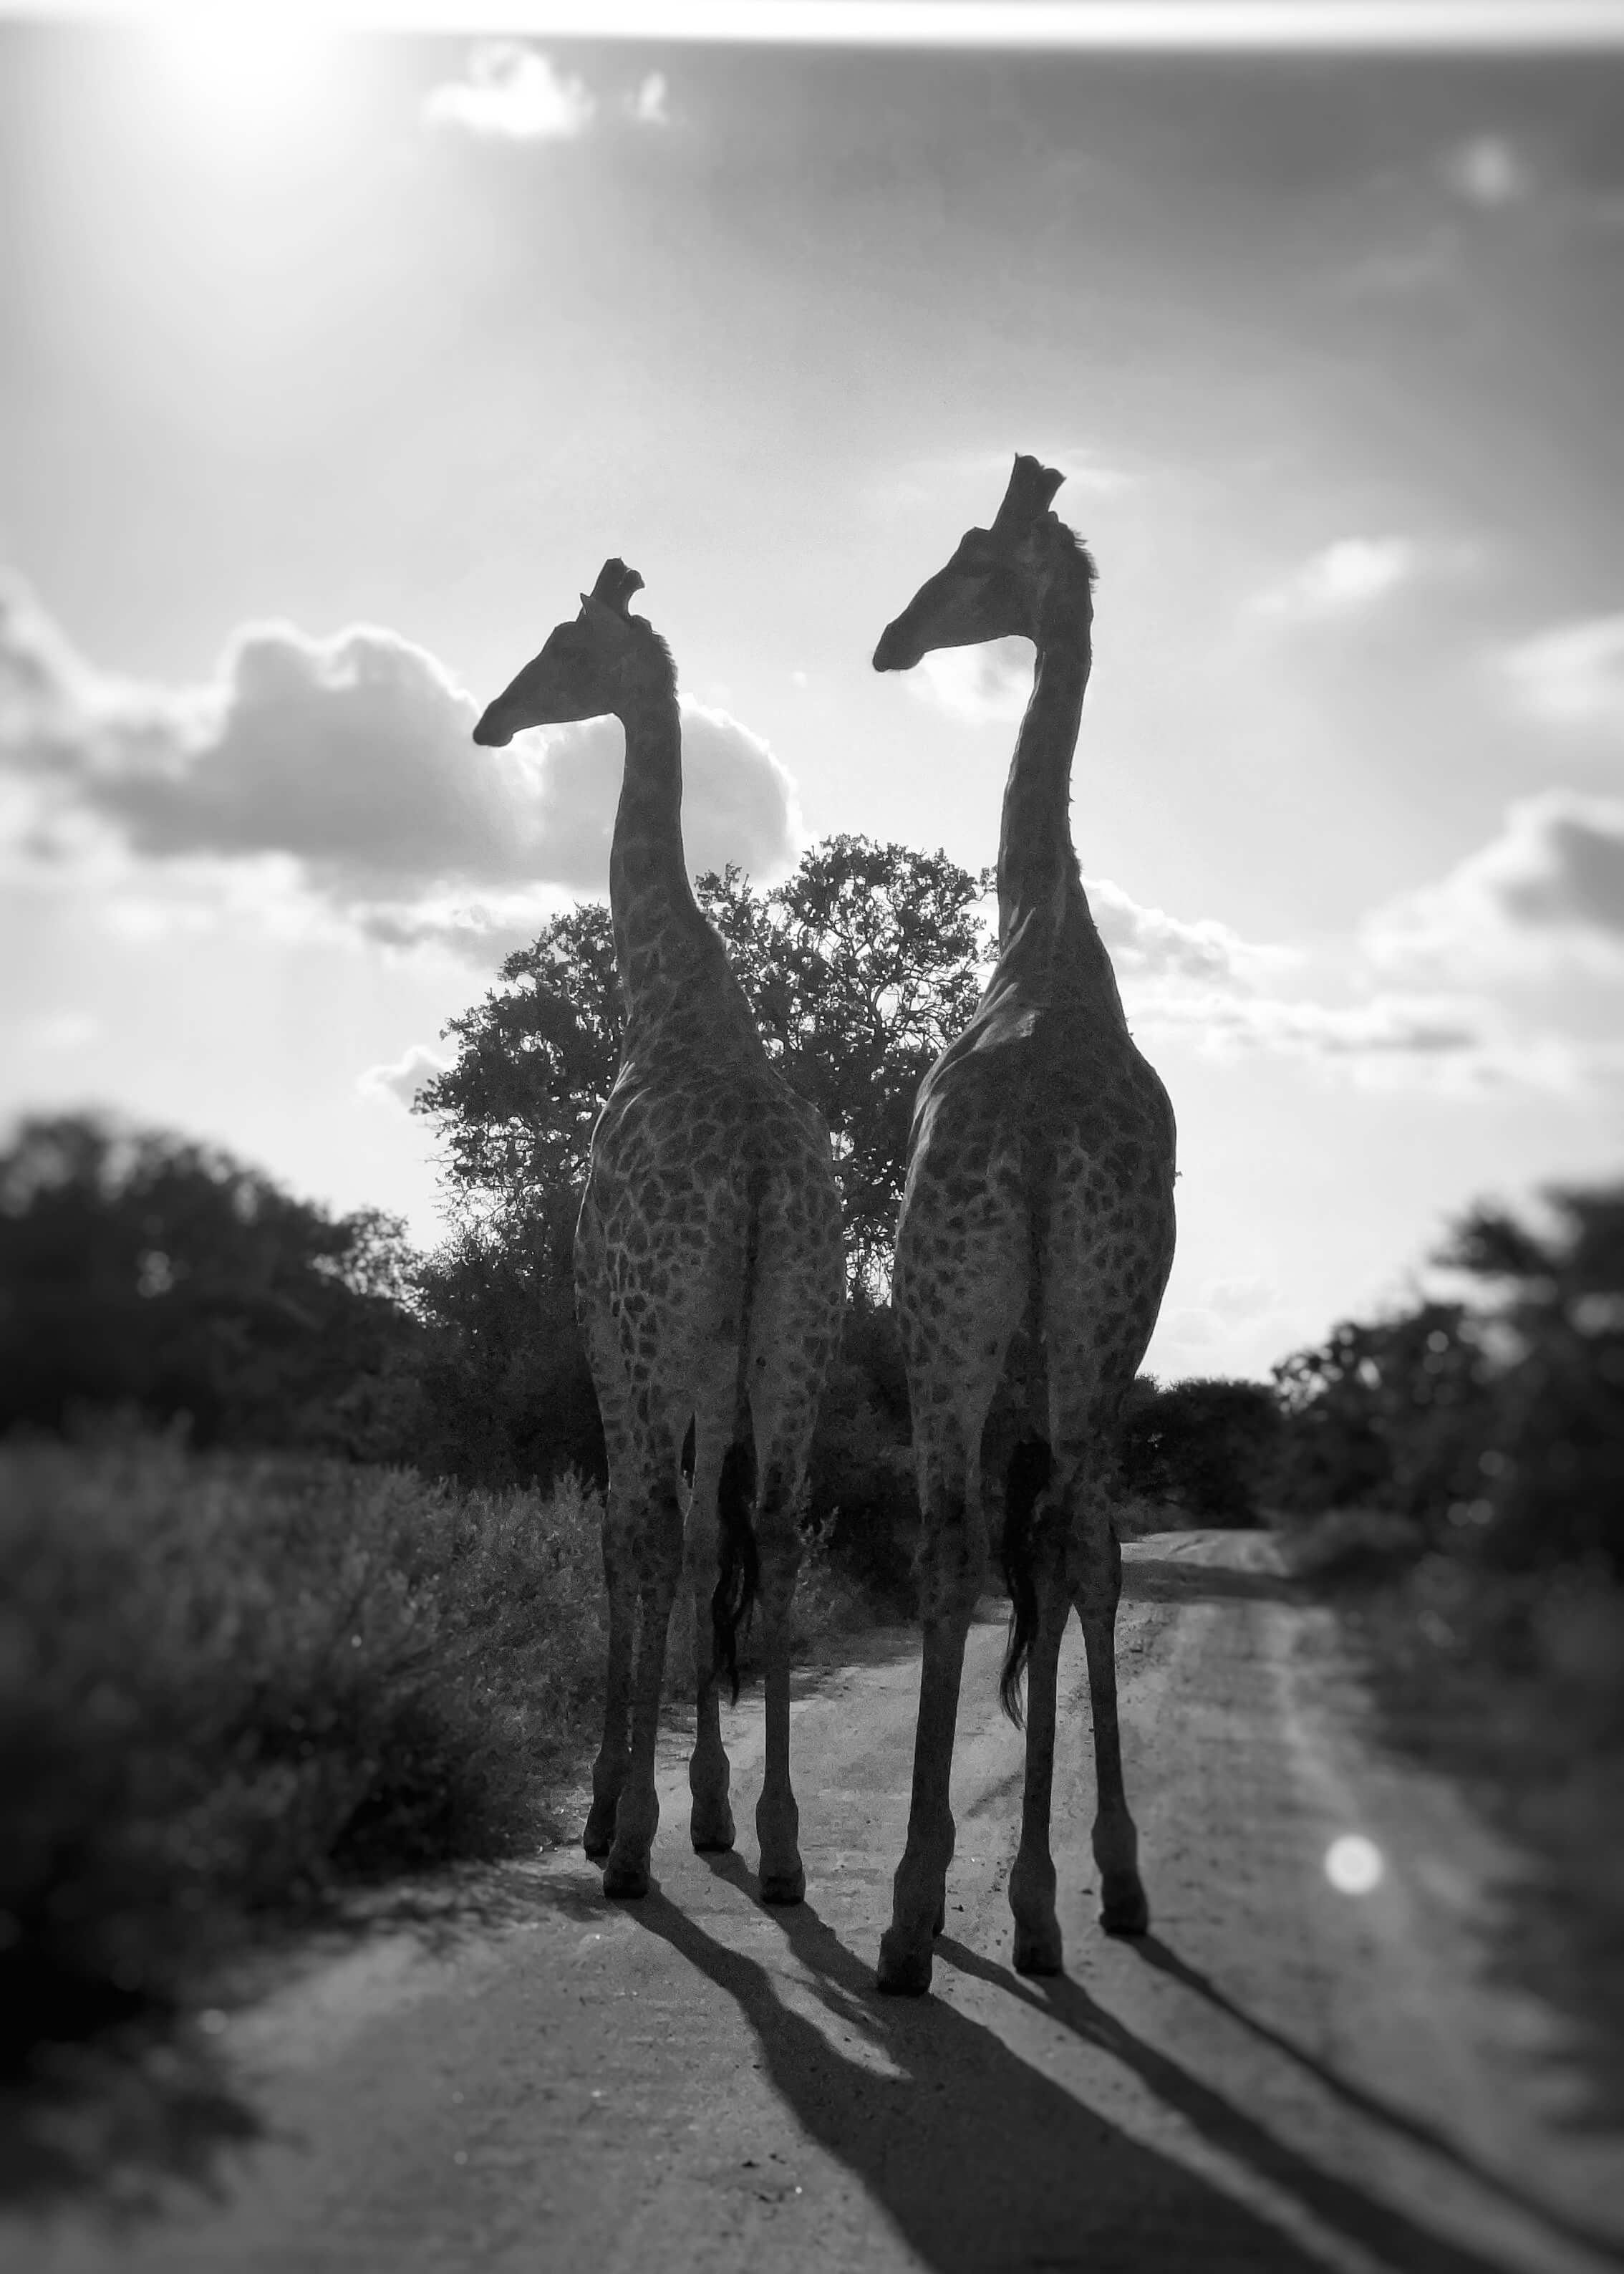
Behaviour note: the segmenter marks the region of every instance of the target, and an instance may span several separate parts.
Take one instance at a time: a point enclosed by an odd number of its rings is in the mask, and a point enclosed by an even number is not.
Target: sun
[[[193,126],[229,144],[288,139],[327,108],[333,84],[333,42],[312,13],[285,5],[279,8],[218,4],[208,9],[178,10],[159,16],[151,26],[157,67],[177,109],[183,110]]]

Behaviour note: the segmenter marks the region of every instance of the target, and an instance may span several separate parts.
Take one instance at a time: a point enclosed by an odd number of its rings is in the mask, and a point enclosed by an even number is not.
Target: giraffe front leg
[[[781,1468],[771,1464],[764,1482],[757,1525],[765,1671],[765,1755],[763,1787],[756,1818],[760,1850],[760,1885],[763,1901],[781,1905],[795,1905],[805,1898],[805,1873],[798,1846],[799,1816],[790,1772],[790,1655],[793,1599],[801,1552],[792,1489]]]
[[[632,1694],[630,1760],[616,1813],[613,1841],[605,1869],[604,1891],[611,1897],[638,1898],[649,1892],[652,1842],[659,1822],[655,1768],[667,1632],[682,1562],[682,1512],[673,1488],[665,1486],[650,1514],[639,1588],[640,1621]]]
[[[627,1781],[630,1751],[628,1726],[635,1617],[635,1583],[623,1498],[612,1488],[605,1506],[603,1557],[609,1611],[604,1734],[592,1772],[592,1799],[582,1842],[587,1856],[599,1862],[610,1853],[620,1800]]]
[[[1137,1831],[1126,1803],[1121,1759],[1115,1658],[1115,1619],[1121,1590],[1121,1549],[1108,1516],[1098,1505],[1086,1509],[1073,1547],[1073,1597],[1083,1629],[1092,1706],[1097,1787],[1097,1811],[1093,1831],[1093,1849],[1101,1879],[1101,1924],[1107,1932],[1124,1935],[1145,1934],[1149,1925],[1148,1904],[1138,1866]]]

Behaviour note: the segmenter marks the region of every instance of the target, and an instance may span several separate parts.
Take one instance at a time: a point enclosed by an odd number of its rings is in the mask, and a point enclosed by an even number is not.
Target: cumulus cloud
[[[491,138],[529,142],[575,139],[590,127],[598,105],[583,81],[559,72],[545,55],[517,41],[489,41],[477,45],[470,55],[465,79],[435,87],[425,98],[423,113],[428,124]]]
[[[519,736],[507,750],[478,749],[470,739],[478,707],[431,654],[387,629],[359,626],[322,641],[286,624],[252,625],[235,636],[214,680],[197,689],[154,690],[106,679],[84,662],[41,611],[15,596],[0,614],[0,770],[28,791],[28,849],[70,854],[93,824],[142,861],[279,862],[308,891],[379,938],[467,937],[523,922],[523,902],[538,888],[601,892],[622,770],[622,730],[609,719]],[[736,861],[758,877],[779,872],[792,857],[799,825],[793,784],[765,743],[724,712],[685,699],[685,844],[695,870]]]
[[[1533,717],[1561,726],[1599,726],[1624,731],[1624,613],[1553,626],[1514,646],[1504,658],[1504,668],[1523,708]]]
[[[1109,879],[1088,879],[1086,886],[1093,915],[1120,975],[1128,982],[1139,978],[1196,983],[1202,986],[1244,987],[1290,960],[1288,951],[1249,942],[1217,919],[1178,919],[1158,908],[1142,906]]]
[[[421,1087],[436,1074],[445,1071],[453,1061],[443,1053],[429,1046],[418,1044],[409,1047],[398,1060],[369,1067],[357,1078],[357,1089],[364,1096],[394,1102],[410,1111]]]
[[[1225,1318],[1238,1320],[1254,1319],[1267,1314],[1274,1301],[1278,1291],[1272,1282],[1259,1276],[1209,1282],[1205,1291],[1206,1306]]]
[[[1470,855],[1437,884],[1389,903],[1367,919],[1365,939],[1372,956],[1387,968],[1459,970],[1575,959],[1600,969],[1624,968],[1624,801],[1557,788],[1511,805],[1498,836]]]
[[[1468,203],[1486,209],[1505,207],[1524,200],[1532,190],[1532,177],[1528,164],[1515,146],[1503,136],[1487,133],[1470,138],[1451,147],[1443,156],[1440,168],[1445,184],[1454,195]]]
[[[625,107],[628,115],[635,124],[662,127],[670,124],[667,82],[664,74],[657,72],[647,74],[626,99]]]
[[[1376,538],[1356,536],[1336,540],[1308,558],[1282,580],[1257,595],[1252,606],[1259,615],[1294,622],[1318,622],[1344,618],[1369,609],[1415,575],[1421,559],[1420,547],[1410,538],[1394,535]]]
[[[1034,663],[1031,643],[1017,638],[943,650],[927,654],[915,669],[904,675],[904,684],[912,696],[969,723],[1018,720],[1022,715],[1033,688]]]

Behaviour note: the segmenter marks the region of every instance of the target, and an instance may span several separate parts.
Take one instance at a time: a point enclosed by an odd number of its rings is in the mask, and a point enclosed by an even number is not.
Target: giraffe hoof
[[[883,1938],[876,1979],[878,1990],[884,1994],[913,1997],[922,1996],[929,1990],[933,1969],[932,1954],[929,1948],[921,1953],[910,1947],[896,1948],[889,1933]]]
[[[690,1833],[692,1846],[696,1853],[725,1853],[732,1850],[735,1844],[735,1828],[731,1812],[725,1811],[719,1816],[712,1814],[703,1817],[696,1811],[691,1823]]]
[[[583,1850],[590,1860],[600,1862],[610,1853],[613,1843],[618,1802],[611,1800],[606,1802],[594,1802],[590,1811],[583,1837]]]
[[[793,1872],[763,1873],[760,1884],[761,1899],[763,1903],[786,1907],[800,1904],[805,1896],[805,1872],[798,1866]]]
[[[946,1920],[945,1899],[939,1904],[932,1926],[932,1933],[933,1939],[940,1937],[944,1931]]]
[[[1118,1881],[1108,1875],[1104,1883],[1100,1924],[1107,1933],[1121,1936],[1140,1936],[1149,1930],[1149,1910],[1145,1891],[1136,1873]]]
[[[615,1860],[612,1857],[604,1871],[603,1890],[607,1897],[631,1900],[640,1899],[649,1893],[651,1876],[647,1866]]]
[[[1064,1973],[1063,1940],[1057,1925],[1051,1925],[1036,1931],[1018,1929],[1014,1939],[1013,1964],[1016,1973],[1026,1976],[1051,1977]]]

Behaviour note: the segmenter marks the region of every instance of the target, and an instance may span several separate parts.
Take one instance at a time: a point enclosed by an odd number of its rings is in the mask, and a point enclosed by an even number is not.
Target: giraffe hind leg
[[[734,1449],[728,1444],[736,1398],[737,1352],[730,1347],[714,1370],[714,1381],[701,1399],[694,1429],[694,1469],[687,1530],[687,1561],[692,1599],[695,1698],[695,1740],[689,1764],[691,1843],[698,1853],[726,1853],[735,1845],[735,1824],[729,1797],[730,1769],[720,1733],[715,1613],[722,1494],[734,1490]]]

